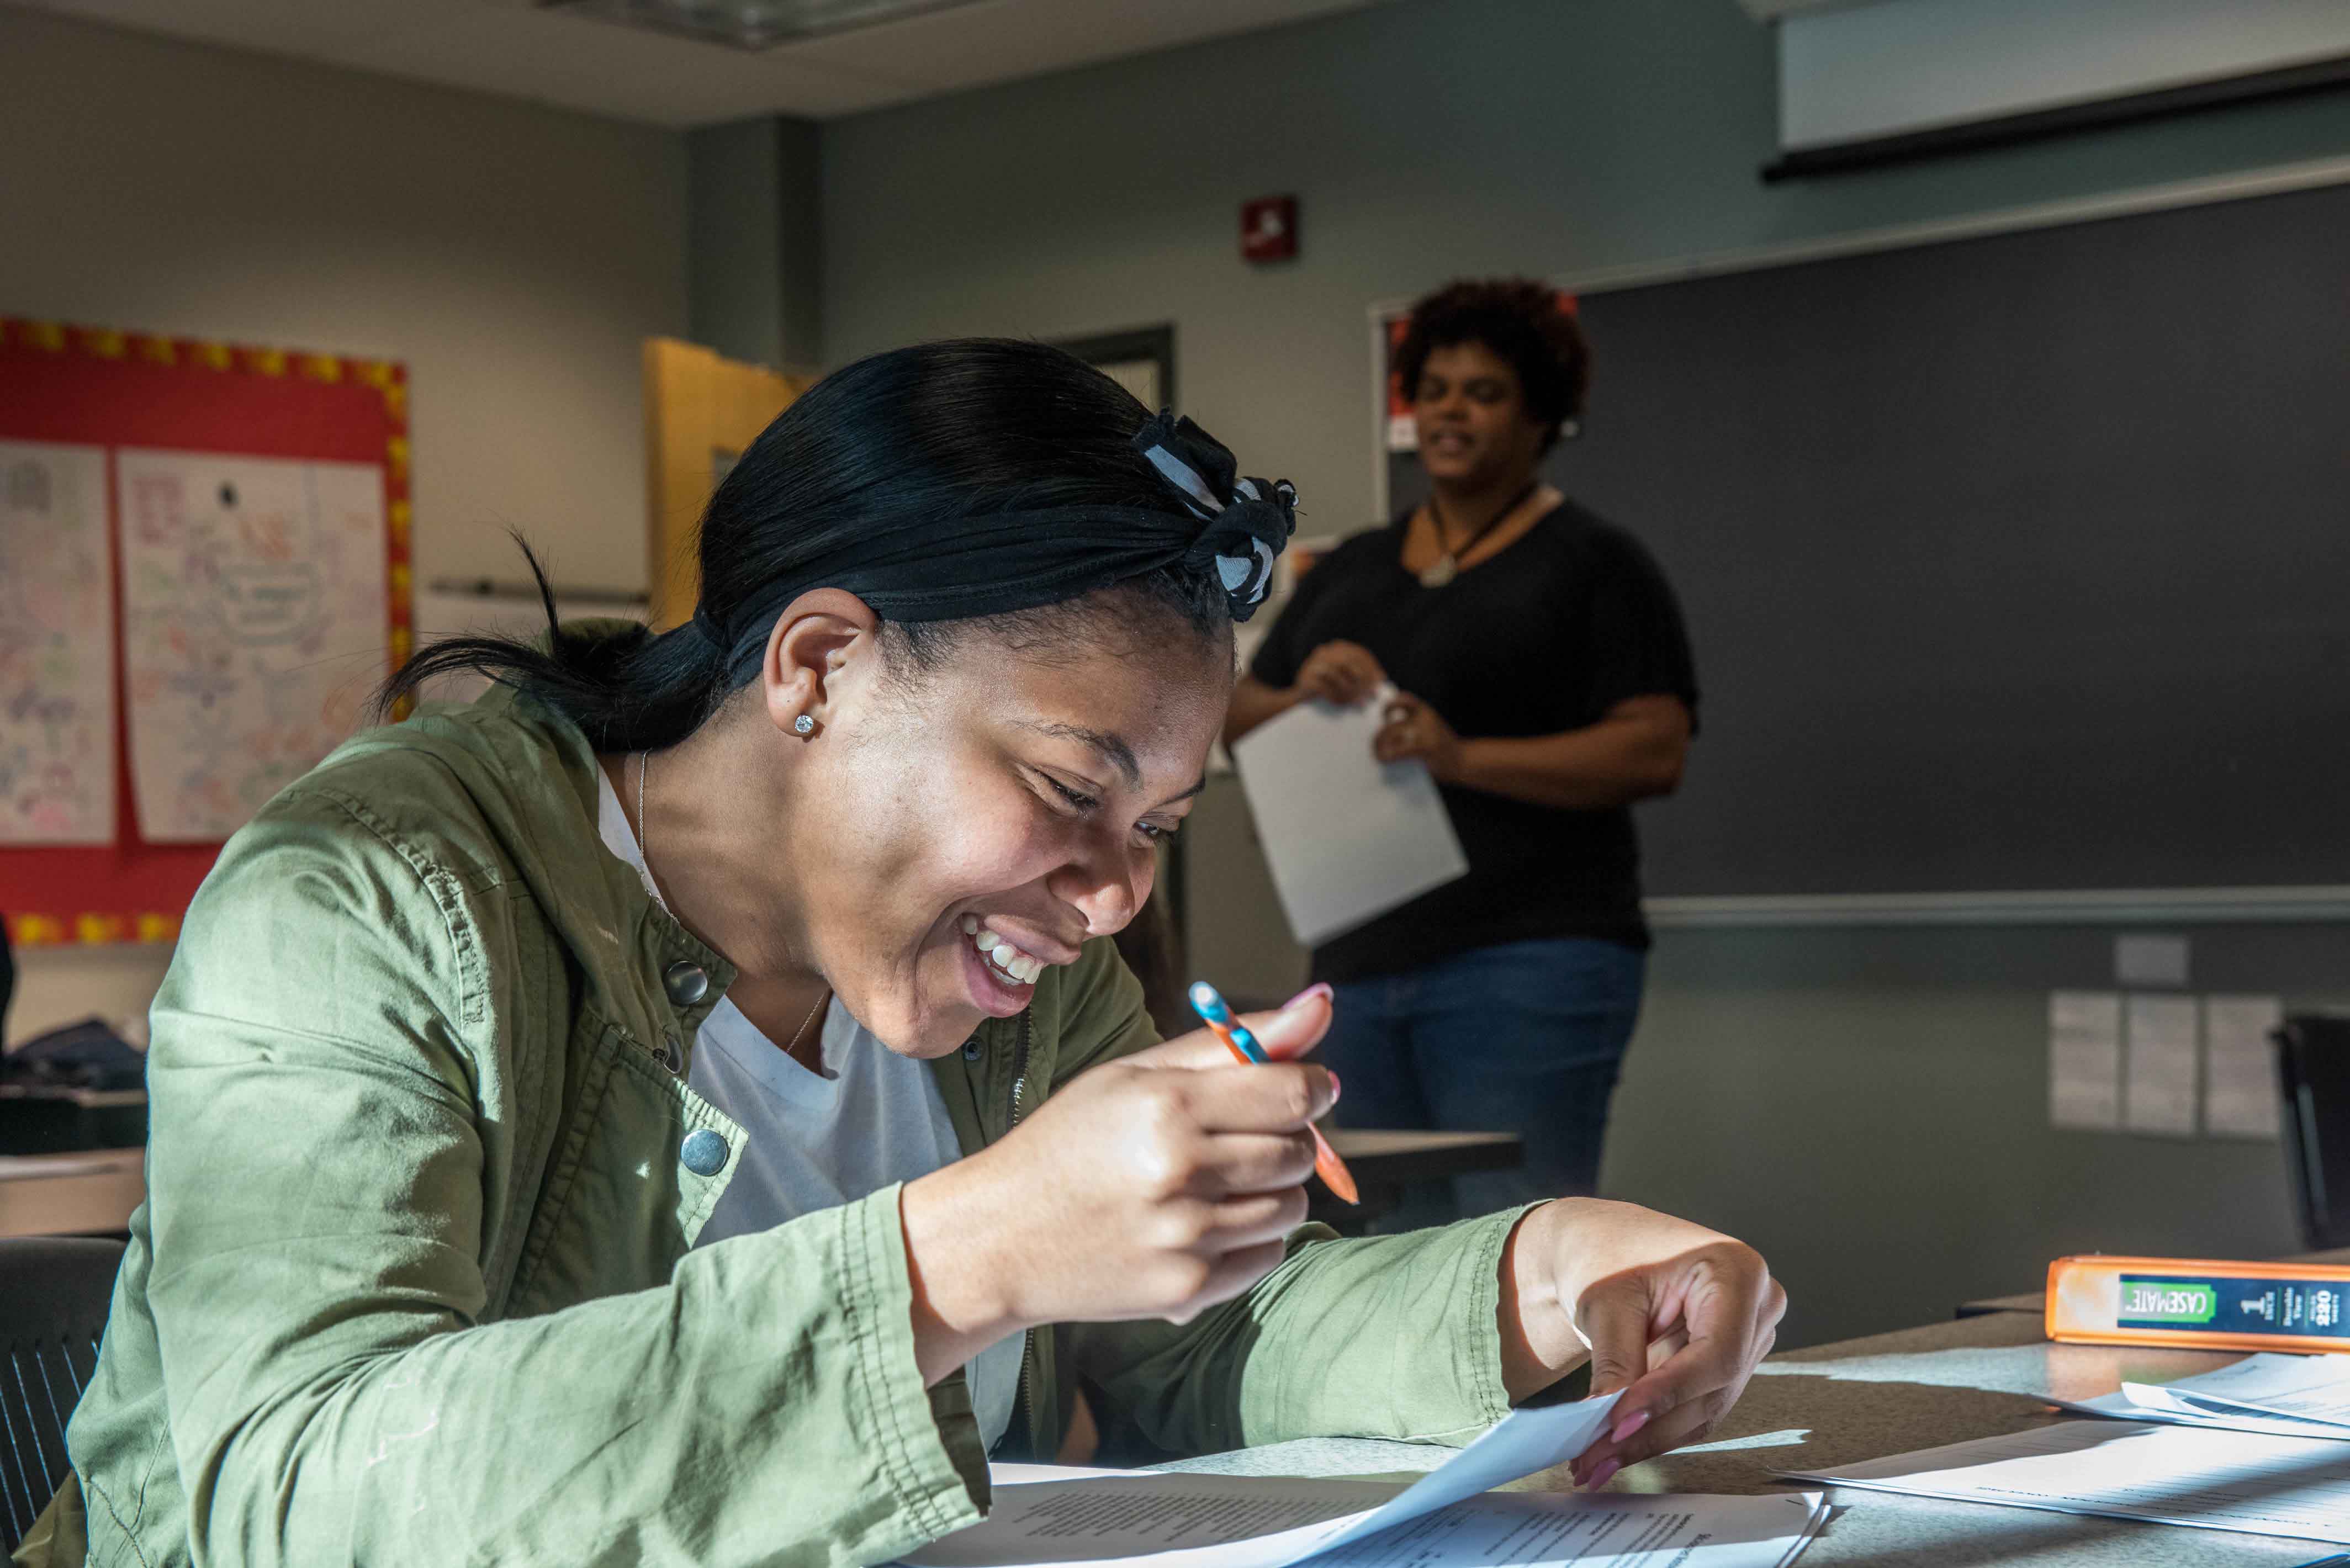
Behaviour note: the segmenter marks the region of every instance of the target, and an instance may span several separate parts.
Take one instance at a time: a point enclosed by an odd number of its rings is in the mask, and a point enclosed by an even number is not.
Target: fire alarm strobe
[[[1242,252],[1245,260],[1257,263],[1292,259],[1297,254],[1297,200],[1295,194],[1257,198],[1244,202],[1241,211]]]

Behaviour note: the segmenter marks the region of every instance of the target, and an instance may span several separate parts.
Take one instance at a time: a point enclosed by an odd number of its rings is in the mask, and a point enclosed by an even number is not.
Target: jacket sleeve
[[[925,1391],[915,1358],[898,1189],[686,1255],[668,1283],[527,1319],[479,1324],[487,1295],[479,1259],[486,1179],[476,1076],[497,1069],[463,1040],[484,948],[462,889],[346,804],[296,794],[278,801],[233,842],[197,899],[154,1014],[149,1179],[153,1255],[148,1292],[195,1563],[266,1565],[358,1562],[467,1564],[853,1564],[883,1561],[979,1518],[987,1481],[974,1426]]]
[[[1306,1225],[1291,1237],[1284,1262],[1245,1293],[1180,1325],[1157,1320],[1067,1326],[1076,1368],[1160,1447],[1178,1452],[1206,1452],[1312,1436],[1357,1436],[1461,1444],[1506,1414],[1497,1320],[1501,1252],[1523,1209],[1388,1238],[1341,1239],[1323,1225]],[[1155,1039],[1136,980],[1115,961],[1076,965],[1066,1005],[1066,1073],[1147,1045]]]

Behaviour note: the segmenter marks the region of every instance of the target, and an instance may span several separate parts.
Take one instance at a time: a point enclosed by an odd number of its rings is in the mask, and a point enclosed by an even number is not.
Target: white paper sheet
[[[2280,1000],[2272,996],[2210,995],[2204,998],[2204,1128],[2210,1135],[2273,1140],[2281,1136],[2281,1093],[2272,1033],[2282,1019]]]
[[[1327,1551],[1315,1559],[1315,1568],[1540,1568],[1574,1563],[1595,1568],[1783,1568],[1795,1560],[1827,1519],[1825,1497],[1819,1492],[1755,1496],[1605,1493],[1595,1495],[1514,1492],[1479,1496],[1367,1540]]]
[[[2134,1401],[2128,1392],[2123,1391],[2086,1400],[2074,1400],[2043,1395],[2049,1403],[2068,1411],[2106,1419],[2179,1425],[2215,1430],[2237,1431],[2287,1438],[2350,1442],[2350,1428],[2333,1427],[2293,1419],[2189,1406],[2181,1400],[2142,1404]]]
[[[906,1560],[920,1568],[999,1568],[1005,1564],[1149,1562],[1156,1568],[1186,1568],[1196,1552],[1213,1548],[1218,1568],[1281,1568],[1316,1552],[1573,1459],[1599,1436],[1617,1401],[1614,1396],[1513,1412],[1440,1467],[1401,1490],[1364,1482],[1225,1477],[1145,1472],[1038,1483],[1005,1492],[983,1524],[944,1538]]]
[[[2218,1369],[2162,1385],[2126,1383],[2118,1392],[2084,1402],[2047,1397],[2053,1405],[2107,1418],[2158,1422],[2350,1442],[2350,1355],[2260,1353]]]
[[[2121,997],[2116,992],[2054,992],[2050,995],[2049,1051],[2050,1125],[2060,1129],[2116,1130],[2121,1120]]]
[[[1297,942],[1312,947],[1466,873],[1468,865],[1438,790],[1425,765],[1418,762],[1381,764],[1370,753],[1389,689],[1364,704],[1342,709],[1316,700],[1299,704],[1250,732],[1232,750],[1285,916]]]
[[[1443,1467],[1408,1487],[1350,1480],[994,1467],[995,1503],[987,1521],[926,1547],[905,1561],[922,1568],[1282,1568],[1313,1559],[1319,1568],[1436,1568],[1440,1565],[1608,1563],[1611,1568],[1774,1568],[1794,1559],[1826,1516],[1821,1494],[1730,1497],[1491,1493],[1486,1489],[1569,1459],[1596,1437],[1615,1402],[1608,1398],[1514,1414]]]
[[[1788,1479],[1838,1486],[2265,1535],[2350,1543],[2350,1450],[2336,1444],[2175,1425],[2116,1421],[2075,1421],[1868,1461],[1829,1471],[1791,1472]]]
[[[2130,932],[2115,937],[2115,979],[2123,987],[2186,987],[2189,978],[2190,941],[2186,936]]]
[[[2134,1401],[2232,1413],[2248,1413],[2341,1428],[2350,1436],[2350,1358],[2337,1354],[2305,1355],[2262,1352],[2211,1372],[2183,1378],[2166,1386],[2125,1383],[2122,1392]]]
[[[232,833],[282,786],[308,769],[359,724],[366,700],[386,671],[388,603],[383,473],[380,466],[123,449],[116,456],[123,557],[125,676],[134,786],[140,834],[151,842],[212,842]]]
[[[103,845],[115,838],[116,778],[113,576],[103,447],[0,441],[0,845]]]
[[[1341,1530],[1394,1496],[1397,1489],[1369,1483],[1332,1480],[1138,1472],[1007,1486],[997,1490],[986,1521],[930,1544],[904,1560],[915,1568],[1024,1568],[1040,1563],[1069,1568],[1284,1568],[1326,1546]]]
[[[2199,1023],[2197,1001],[2191,996],[2133,993],[2126,995],[2124,1016],[2126,1059],[2125,1124],[2130,1131],[2188,1137],[2195,1133],[2199,1070],[2197,1048]]]

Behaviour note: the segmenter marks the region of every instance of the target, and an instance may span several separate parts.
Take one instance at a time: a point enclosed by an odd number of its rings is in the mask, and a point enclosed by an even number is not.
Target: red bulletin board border
[[[408,373],[400,362],[239,345],[0,317],[0,439],[169,449],[251,456],[382,463],[386,477],[389,659],[395,666],[412,647]],[[0,848],[0,909],[16,947],[173,940],[189,898],[217,857],[218,845],[150,845],[140,839],[130,769],[127,704],[122,696],[120,549],[109,462],[109,528],[116,530],[116,839],[105,846],[15,846]]]

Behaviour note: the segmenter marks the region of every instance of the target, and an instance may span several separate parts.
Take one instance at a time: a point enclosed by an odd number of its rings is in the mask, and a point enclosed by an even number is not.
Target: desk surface
[[[127,1229],[130,1215],[144,1199],[143,1150],[134,1148],[26,1156],[0,1156],[0,1237],[42,1235],[116,1233]]]
[[[1479,1170],[1513,1168],[1523,1162],[1523,1139],[1513,1133],[1486,1132],[1330,1128],[1326,1135],[1334,1150],[1365,1180],[1401,1183],[1448,1177]]]
[[[1309,1189],[1309,1219],[1331,1225],[1342,1234],[1357,1236],[1400,1204],[1409,1183],[1443,1179],[1476,1171],[1513,1168],[1523,1161],[1523,1139],[1511,1133],[1328,1128],[1327,1140],[1350,1169],[1360,1190],[1361,1203],[1350,1206],[1318,1186]]]
[[[1767,1361],[1713,1441],[1629,1469],[1610,1483],[1610,1490],[1752,1493],[1794,1489],[1773,1471],[1819,1469],[2032,1427],[2054,1418],[2034,1393],[2085,1397],[2115,1390],[2123,1379],[2167,1381],[2236,1359],[2222,1354],[2048,1345],[2035,1318],[2003,1313],[1791,1352]],[[2325,1544],[1845,1490],[1830,1526],[1799,1561],[1798,1566],[1929,1564],[1951,1568],[2014,1562],[2038,1568],[2201,1568],[2208,1564],[2300,1564],[2335,1550]],[[1179,1462],[1169,1469],[1278,1475],[1404,1475],[1433,1468],[1450,1450],[1362,1439],[1309,1439]],[[1563,1468],[1519,1484],[1534,1490],[1569,1490]]]
[[[2031,1307],[1786,1353],[1766,1362],[1713,1441],[1626,1470],[1610,1484],[1613,1490],[1752,1493],[1791,1489],[1773,1471],[1818,1469],[2028,1428],[2054,1418],[2036,1393],[2082,1399],[2115,1391],[2124,1379],[2165,1382],[2235,1360],[2225,1354],[2047,1344],[2042,1337],[2035,1297]],[[1799,1566],[1932,1564],[1960,1568],[2020,1560],[2039,1568],[2126,1568],[2306,1563],[2329,1550],[2320,1543],[1848,1490],[1835,1519]],[[120,1231],[143,1194],[140,1150],[0,1158],[0,1235]],[[1314,1438],[1179,1462],[1169,1469],[1290,1475],[1408,1475],[1434,1467],[1450,1450],[1399,1442]],[[1559,1469],[1520,1484],[1534,1489],[1567,1490],[1569,1478]],[[1384,1140],[1460,1135],[1350,1134]],[[2350,1262],[2346,1252],[2311,1254],[2313,1261]]]
[[[1357,1129],[1334,1127],[1326,1129],[1326,1136],[1333,1147],[1351,1158],[1411,1155],[1432,1151],[1471,1151],[1492,1150],[1497,1153],[1522,1152],[1520,1135],[1503,1132]]]

